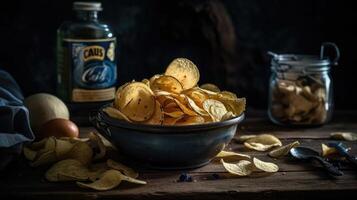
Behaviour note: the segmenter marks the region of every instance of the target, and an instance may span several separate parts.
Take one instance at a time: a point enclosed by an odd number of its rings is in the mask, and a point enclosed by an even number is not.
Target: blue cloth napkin
[[[34,136],[30,127],[29,117],[29,113],[27,109],[23,104],[23,100],[24,98],[19,87],[16,82],[10,74],[0,69],[0,149],[13,147],[18,146],[22,143],[32,141],[34,140]]]

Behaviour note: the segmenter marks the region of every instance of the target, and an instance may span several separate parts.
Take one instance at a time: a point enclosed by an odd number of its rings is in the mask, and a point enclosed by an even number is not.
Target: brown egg
[[[53,119],[47,122],[43,125],[41,127],[38,133],[37,135],[36,133],[37,139],[41,139],[41,138],[53,136],[58,137],[78,137],[79,135],[79,130],[76,124],[69,120],[60,118],[56,118],[58,119]]]

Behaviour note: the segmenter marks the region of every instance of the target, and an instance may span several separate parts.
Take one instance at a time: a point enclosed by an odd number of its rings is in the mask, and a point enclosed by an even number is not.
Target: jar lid
[[[281,65],[287,65],[299,67],[300,66],[304,67],[311,66],[322,66],[331,65],[331,62],[329,58],[325,58],[327,57],[321,59],[320,57],[312,55],[292,54],[282,54],[278,55],[275,55],[272,61],[277,63]]]
[[[273,57],[271,61],[272,66],[284,69],[290,69],[303,70],[314,71],[327,70],[333,65],[337,65],[339,60],[340,54],[339,50],[336,44],[328,42],[321,44],[321,47],[320,56],[315,55],[293,54],[278,54],[271,52],[267,53]],[[326,46],[330,46],[334,48],[335,52],[335,57],[331,62],[330,58],[329,58],[324,55],[324,51]]]
[[[73,5],[73,9],[76,10],[93,11],[100,11],[102,10],[101,3],[99,2],[74,2]]]

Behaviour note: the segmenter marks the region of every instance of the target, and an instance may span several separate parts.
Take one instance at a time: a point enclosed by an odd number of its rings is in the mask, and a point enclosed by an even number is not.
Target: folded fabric
[[[0,69],[0,149],[7,148],[26,142],[32,141],[34,140],[34,136],[30,127],[29,117],[29,113],[27,109],[23,104],[23,96],[19,87],[15,81],[10,74]]]

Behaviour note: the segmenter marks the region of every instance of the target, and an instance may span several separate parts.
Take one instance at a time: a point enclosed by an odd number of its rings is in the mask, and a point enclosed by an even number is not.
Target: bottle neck
[[[86,11],[78,10],[80,11],[76,11],[76,18],[81,21],[98,21],[98,11]]]

